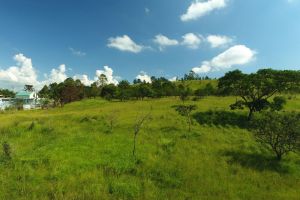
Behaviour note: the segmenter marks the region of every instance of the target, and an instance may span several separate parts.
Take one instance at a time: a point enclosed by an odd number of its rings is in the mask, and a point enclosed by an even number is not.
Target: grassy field
[[[134,101],[124,102],[109,102],[102,100],[86,100],[67,105],[63,108],[45,110],[10,112],[0,114],[0,138],[1,144],[5,141],[10,145],[12,153],[11,161],[0,154],[0,198],[9,200],[18,199],[73,199],[147,199],[152,200],[159,199],[163,200],[224,199],[300,199],[300,156],[291,152],[280,164],[271,159],[273,155],[257,144],[249,131],[235,123],[200,124],[195,122],[192,132],[188,133],[185,119],[177,114],[171,106],[181,103],[177,98],[165,98],[157,100]],[[228,105],[235,101],[235,97],[210,97],[194,102],[198,107],[197,112],[203,115],[209,110],[222,111],[237,115],[246,115],[244,111],[234,112],[229,111]],[[133,144],[134,124],[137,118],[151,111],[151,116],[137,138],[137,154],[135,159],[132,154]],[[290,110],[300,111],[300,95],[289,100],[285,110]],[[113,121],[113,130],[110,129],[109,122]]]

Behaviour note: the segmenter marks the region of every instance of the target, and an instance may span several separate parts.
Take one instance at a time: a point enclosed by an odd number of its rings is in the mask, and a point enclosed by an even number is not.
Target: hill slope
[[[192,133],[188,133],[185,119],[177,114],[171,106],[180,103],[176,98],[168,98],[159,100],[120,102],[108,102],[101,100],[86,100],[70,104],[64,107],[51,110],[27,111],[0,114],[0,134],[1,144],[5,141],[10,145],[13,159],[9,160],[0,155],[0,199],[173,199],[299,199],[300,177],[300,156],[292,153],[279,164],[271,160],[272,155],[257,145],[251,133],[235,124],[226,124],[212,125],[195,123]],[[209,97],[197,102],[198,108],[197,112],[204,112],[210,109],[229,111],[228,105],[236,99],[232,97]],[[151,117],[137,137],[137,155],[136,160],[132,155],[133,141],[133,126],[137,117],[148,113],[152,108]],[[299,96],[289,101],[285,109],[300,111]],[[110,124],[113,120],[113,130],[110,132]]]
[[[194,91],[198,89],[203,89],[209,82],[213,87],[217,88],[218,82],[218,80],[186,80],[188,81],[184,81],[184,82],[188,87]],[[176,84],[182,84],[182,81],[177,81]]]

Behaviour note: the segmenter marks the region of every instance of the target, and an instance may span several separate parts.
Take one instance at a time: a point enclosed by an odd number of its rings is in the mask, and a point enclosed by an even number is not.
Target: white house
[[[33,109],[40,107],[39,98],[37,93],[36,92],[26,91],[21,91],[16,94],[15,99],[16,102],[19,102],[23,104],[23,108],[24,110]]]
[[[0,96],[0,110],[5,110],[7,108],[11,107],[13,103],[13,99],[9,98],[5,98],[2,96]]]

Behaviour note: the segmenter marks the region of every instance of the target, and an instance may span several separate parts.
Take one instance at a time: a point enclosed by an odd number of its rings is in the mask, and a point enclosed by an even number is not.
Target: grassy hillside
[[[218,80],[187,80],[189,81],[185,81],[185,84],[194,91],[198,89],[202,89],[203,88],[209,83],[210,83],[215,87],[217,88],[218,82]],[[177,81],[176,84],[180,84],[182,83],[181,81]]]
[[[236,124],[195,124],[191,133],[187,133],[187,125],[185,119],[177,114],[171,106],[181,103],[175,98],[166,98],[157,100],[120,102],[109,102],[102,100],[86,100],[67,105],[63,108],[47,110],[12,112],[0,114],[0,140],[2,144],[6,140],[12,149],[12,160],[5,159],[1,151],[0,162],[0,199],[133,199],[181,199],[299,199],[300,193],[300,156],[292,153],[285,157],[280,164],[272,160],[272,155],[256,143],[251,133]],[[228,105],[234,101],[235,97],[209,97],[194,103],[198,105],[198,111],[203,114],[210,109],[229,111]],[[143,128],[137,138],[137,159],[132,156],[134,124],[138,116],[148,113],[152,107],[151,118]],[[285,109],[300,111],[300,96],[290,99]],[[115,126],[110,132],[109,123],[113,118]]]

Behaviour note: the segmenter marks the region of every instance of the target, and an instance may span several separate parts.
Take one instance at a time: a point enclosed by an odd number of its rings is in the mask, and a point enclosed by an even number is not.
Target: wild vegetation
[[[237,87],[236,80],[243,82],[244,79],[224,78],[220,80],[185,80],[174,82],[161,78],[153,79],[151,84],[138,81],[134,85],[122,80],[118,86],[106,84],[105,77],[101,77],[100,81],[88,87],[82,85],[79,81],[68,79],[65,82],[44,87],[40,94],[54,103],[47,109],[28,111],[20,111],[10,110],[0,114],[0,141],[2,145],[0,156],[0,199],[217,199],[298,199],[300,184],[300,138],[299,127],[300,121],[299,71],[292,72],[267,70],[248,75],[237,72],[231,72],[245,77],[249,83],[241,84],[247,91],[245,95],[271,96],[264,99],[253,97],[261,105],[255,108],[249,120],[248,100],[243,102],[239,108],[246,107],[247,110],[233,108],[230,104],[245,99],[232,88]],[[266,84],[275,84],[278,77],[286,78],[280,73],[286,73],[293,77],[285,88],[266,94]],[[85,92],[95,89],[95,96],[86,96]],[[257,73],[268,74],[268,82]],[[224,79],[229,82],[221,84]]]

